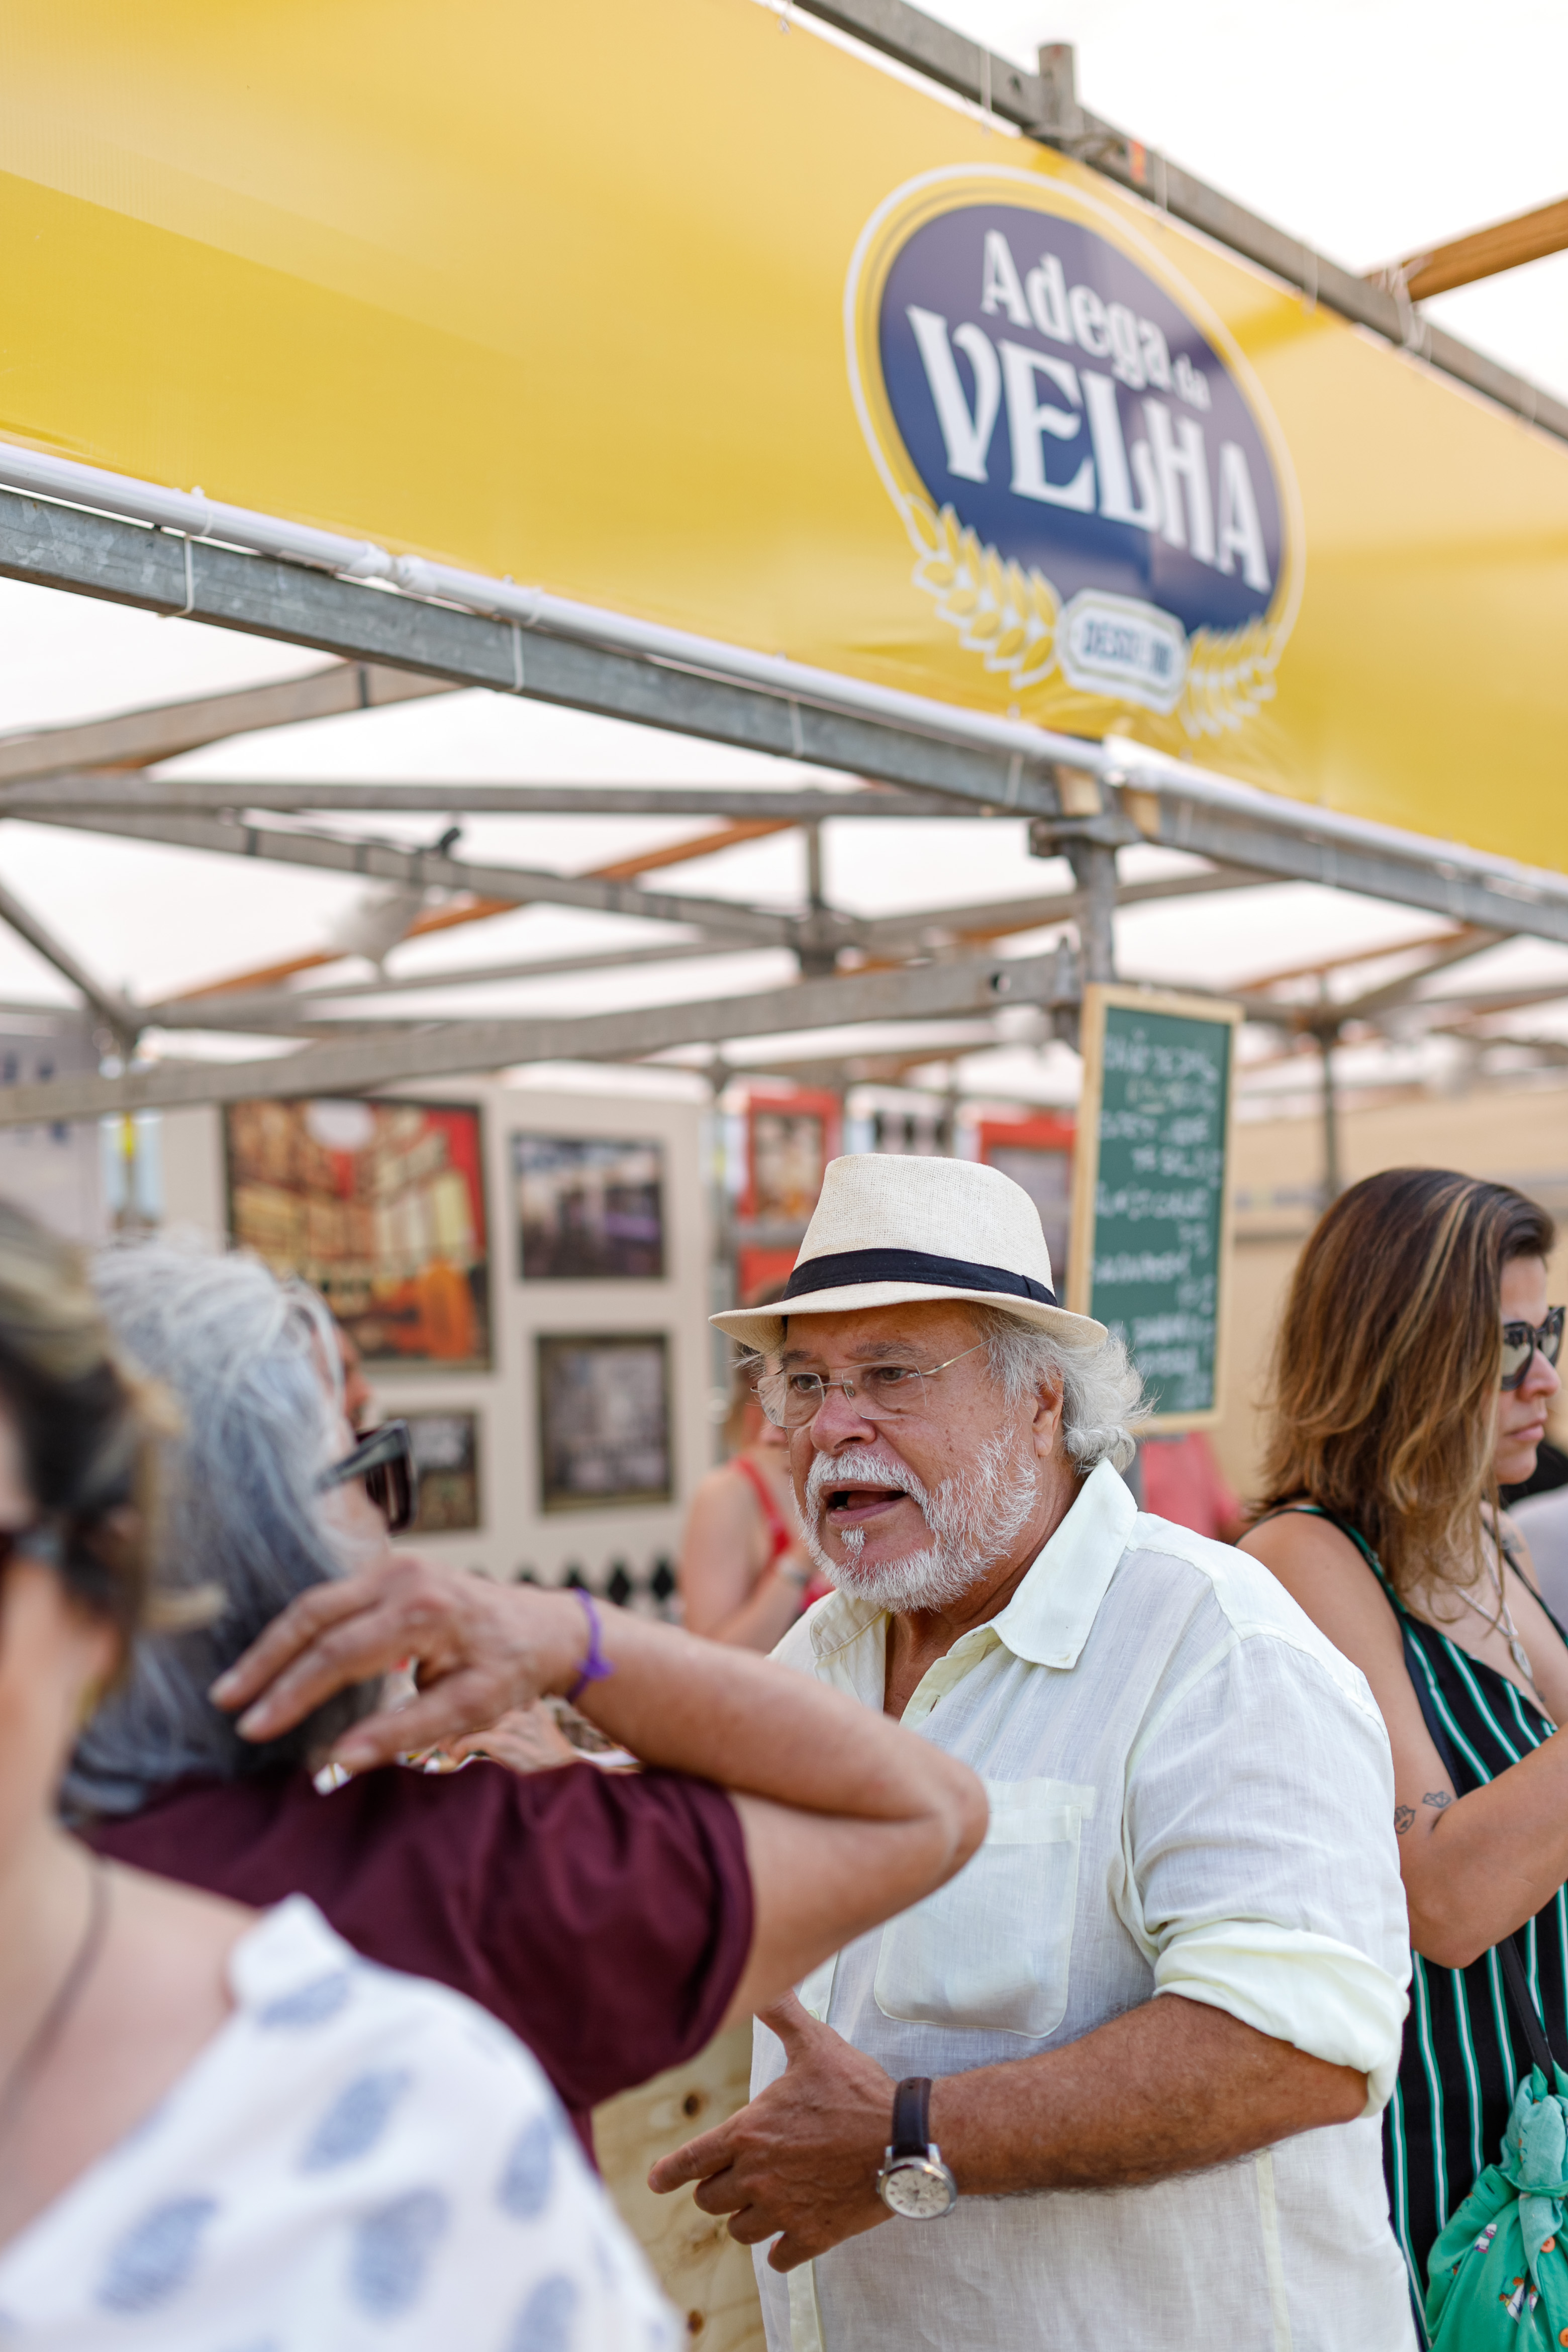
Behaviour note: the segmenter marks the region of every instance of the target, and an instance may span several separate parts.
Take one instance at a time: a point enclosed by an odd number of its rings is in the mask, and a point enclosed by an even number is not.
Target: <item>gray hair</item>
[[[79,1739],[63,1790],[71,1815],[135,1812],[157,1787],[189,1773],[231,1778],[279,1763],[297,1763],[337,1737],[371,1702],[374,1685],[339,1694],[283,1739],[259,1746],[245,1741],[206,1696],[208,1686],[299,1591],[344,1572],[348,1560],[322,1518],[317,1480],[334,1453],[332,1392],[342,1375],[330,1318],[321,1300],[300,1286],[284,1286],[256,1261],[153,1244],[112,1247],[98,1255],[92,1279],[108,1321],[126,1355],[174,1394],[183,1427],[167,1444],[154,1548],[155,1584],[173,1600],[172,1619],[195,1629],[141,1635],[126,1672]],[[213,1589],[212,1606],[200,1608],[203,1590]]]
[[[1064,1448],[1082,1475],[1104,1460],[1121,1471],[1133,1460],[1137,1428],[1149,1411],[1141,1376],[1131,1362],[1124,1341],[1113,1331],[1098,1340],[1068,1339],[1001,1309],[974,1308],[976,1328],[986,1345],[990,1368],[1010,1403],[1037,1391],[1045,1381],[1060,1381],[1063,1397],[1061,1426]]]

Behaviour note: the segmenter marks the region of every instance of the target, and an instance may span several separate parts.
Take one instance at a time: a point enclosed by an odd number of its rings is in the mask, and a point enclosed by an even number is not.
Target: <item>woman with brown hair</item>
[[[1530,2053],[1497,1947],[1516,1933],[1529,1984],[1558,2054],[1568,2049],[1568,1744],[1551,1736],[1568,1717],[1568,1643],[1536,1592],[1527,1550],[1499,1507],[1498,1488],[1528,1477],[1555,1391],[1564,1310],[1548,1307],[1546,1263],[1555,1234],[1545,1212],[1512,1190],[1440,1170],[1391,1170],[1351,1188],[1320,1221],[1299,1262],[1277,1343],[1263,1509],[1242,1547],[1267,1563],[1321,1629],[1365,1675],[1383,1713],[1394,1757],[1394,1819],[1415,1960],[1399,2081],[1384,2118],[1384,2150],[1393,2219],[1421,2305],[1431,2243],[1497,2150]]]

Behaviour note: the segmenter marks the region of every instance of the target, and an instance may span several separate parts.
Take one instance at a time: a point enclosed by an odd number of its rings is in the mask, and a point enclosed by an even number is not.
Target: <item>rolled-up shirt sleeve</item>
[[[1176,1660],[1130,1759],[1122,1843],[1125,1875],[1120,1909],[1153,1964],[1155,1989],[1220,2008],[1258,2031],[1368,2078],[1367,2115],[1379,2112],[1393,2092],[1410,1978],[1407,1924],[1393,1825],[1393,1773],[1385,1731],[1365,1683],[1344,1660],[1329,1661],[1272,1631],[1247,1633],[1228,1625],[1204,1656]]]

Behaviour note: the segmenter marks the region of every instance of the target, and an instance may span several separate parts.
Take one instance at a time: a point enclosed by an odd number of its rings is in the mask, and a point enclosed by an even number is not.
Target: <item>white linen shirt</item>
[[[1405,2273],[1390,2229],[1377,2119],[1396,2072],[1410,1967],[1387,1737],[1367,1685],[1262,1567],[1242,1553],[1139,1511],[1121,1477],[1101,1463],[1003,1612],[963,1636],[921,1681],[902,1721],[981,1773],[992,1805],[985,1844],[949,1885],[826,1962],[801,1988],[804,2003],[894,2076],[941,2076],[1057,2049],[1163,1991],[1210,2003],[1312,2054],[1367,2074],[1371,2096],[1362,2119],[1295,2137],[1236,2164],[1143,2187],[965,2200],[939,2221],[890,2221],[785,2276],[757,2262],[770,2352],[1124,2352],[1132,2345],[1190,2352],[1406,2352],[1414,2338]],[[887,1616],[876,1605],[836,1592],[792,1630],[774,1654],[871,1706],[883,1705]],[[752,2095],[784,2070],[781,2043],[758,2026]]]

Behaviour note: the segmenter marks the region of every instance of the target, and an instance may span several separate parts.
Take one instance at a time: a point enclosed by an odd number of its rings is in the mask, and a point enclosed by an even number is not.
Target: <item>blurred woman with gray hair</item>
[[[246,1741],[205,1696],[211,1680],[299,1593],[382,1551],[387,1531],[356,1485],[322,1489],[321,1475],[355,1444],[343,1416],[336,1333],[325,1305],[302,1285],[283,1288],[258,1264],[162,1247],[131,1246],[102,1252],[93,1268],[97,1295],[128,1356],[156,1373],[178,1397],[182,1426],[174,1474],[166,1483],[159,1544],[161,1578],[167,1591],[184,1595],[194,1627],[177,1639],[139,1643],[121,1683],[79,1743],[66,1783],[67,1804],[83,1815],[112,1819],[139,1811],[155,1792],[188,1775],[237,1776],[322,1751],[379,1697],[374,1687],[339,1694],[285,1740],[261,1748]]]
[[[184,1422],[171,1454],[158,1553],[164,1578],[204,1624],[138,1641],[125,1677],[78,1744],[67,1799],[97,1849],[249,1904],[307,1894],[360,1953],[468,1992],[538,2054],[586,2144],[590,2107],[694,2053],[725,2023],[772,2000],[851,1934],[918,1899],[959,1867],[984,1831],[984,1801],[974,1778],[912,1737],[775,1667],[596,1604],[584,1592],[510,1586],[392,1554],[364,1476],[378,1439],[354,1441],[341,1411],[337,1350],[321,1302],[249,1261],[147,1245],[110,1250],[95,1275],[106,1312],[128,1353],[174,1391]],[[398,1768],[397,1758],[470,1734],[552,1693],[570,1696],[609,1738],[658,1769],[613,1776],[578,1759],[524,1777],[482,1757],[444,1776]],[[420,1660],[420,1691],[398,1712],[384,1704],[383,1676],[410,1654]]]
[[[675,2322],[584,2162],[541,2070],[510,2035],[451,1992],[361,1964],[305,1900],[260,1914],[95,1858],[57,1819],[55,1791],[75,1727],[118,1674],[149,1612],[147,1521],[161,1401],[124,1366],[73,1250],[0,1203],[0,2339],[33,2348],[156,2343],[160,2352],[205,2352],[236,2334],[310,2352],[343,2352],[387,2338],[425,2352],[467,2341],[608,2343],[625,2352],[674,2344]],[[145,1673],[108,1700],[153,1752]],[[177,1621],[205,1604],[154,1589],[153,1602]]]

